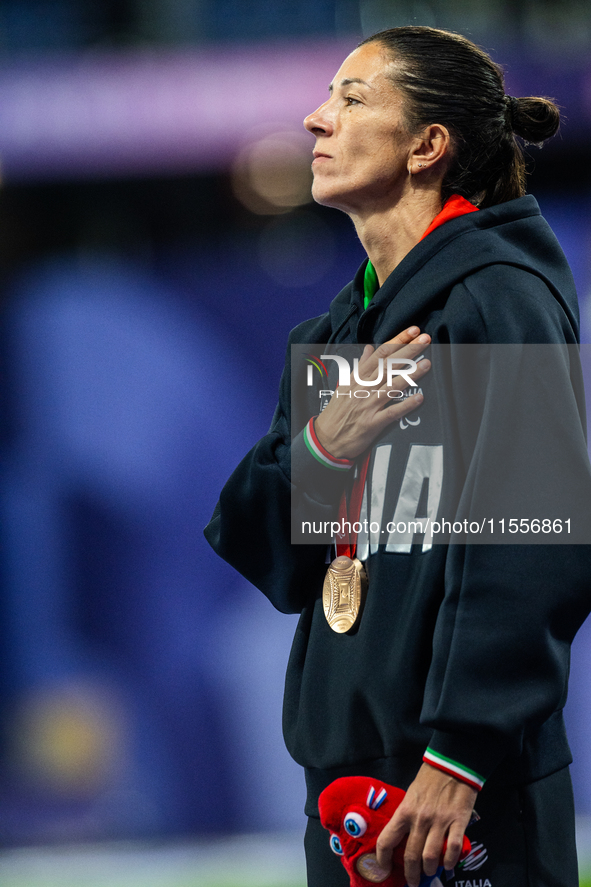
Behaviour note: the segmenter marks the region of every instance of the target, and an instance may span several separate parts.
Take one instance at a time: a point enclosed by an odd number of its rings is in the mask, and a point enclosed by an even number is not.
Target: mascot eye
[[[335,854],[339,855],[343,855],[344,852],[341,844],[340,840],[336,834],[332,834],[330,838],[330,845],[331,849]]]
[[[344,822],[344,826],[349,835],[356,837],[362,836],[367,831],[367,822],[361,815],[355,812],[350,812],[345,815]]]

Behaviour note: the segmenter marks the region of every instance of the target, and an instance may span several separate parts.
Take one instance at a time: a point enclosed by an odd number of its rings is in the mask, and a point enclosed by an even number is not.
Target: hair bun
[[[558,108],[552,100],[544,97],[523,97],[517,98],[506,95],[508,121],[514,133],[528,142],[540,145],[558,131],[560,120],[560,113]]]

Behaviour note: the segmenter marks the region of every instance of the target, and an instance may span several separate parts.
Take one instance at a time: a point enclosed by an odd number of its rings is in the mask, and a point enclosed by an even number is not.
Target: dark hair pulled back
[[[522,148],[516,136],[528,143],[540,145],[559,130],[559,112],[552,100],[540,97],[506,97],[502,71],[483,50],[459,34],[423,26],[407,26],[382,31],[363,41],[360,45],[376,42],[382,45],[394,64],[389,75],[405,98],[404,121],[411,132],[419,131],[429,124],[440,123],[449,129],[452,140],[452,158],[443,183],[443,199],[456,192],[483,208],[522,196],[525,192],[526,169]]]

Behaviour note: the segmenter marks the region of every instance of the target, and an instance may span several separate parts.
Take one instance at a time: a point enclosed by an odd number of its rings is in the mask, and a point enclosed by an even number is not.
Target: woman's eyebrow
[[[370,84],[360,78],[346,78],[340,81],[340,86],[343,87],[355,83],[359,83],[367,86],[371,88]],[[334,84],[332,83],[328,86],[329,93],[333,93]]]

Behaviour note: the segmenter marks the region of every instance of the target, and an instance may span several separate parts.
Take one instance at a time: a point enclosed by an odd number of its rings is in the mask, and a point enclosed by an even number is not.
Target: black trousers
[[[456,868],[455,878],[444,883],[453,887],[579,887],[575,839],[574,804],[568,767],[535,782],[520,786],[494,785],[494,778],[484,786],[476,802],[476,807],[481,819],[468,828],[467,833],[474,850],[463,868]],[[317,818],[309,816],[305,839],[305,846],[309,887],[349,887],[349,878],[338,857],[330,850],[328,833]]]

